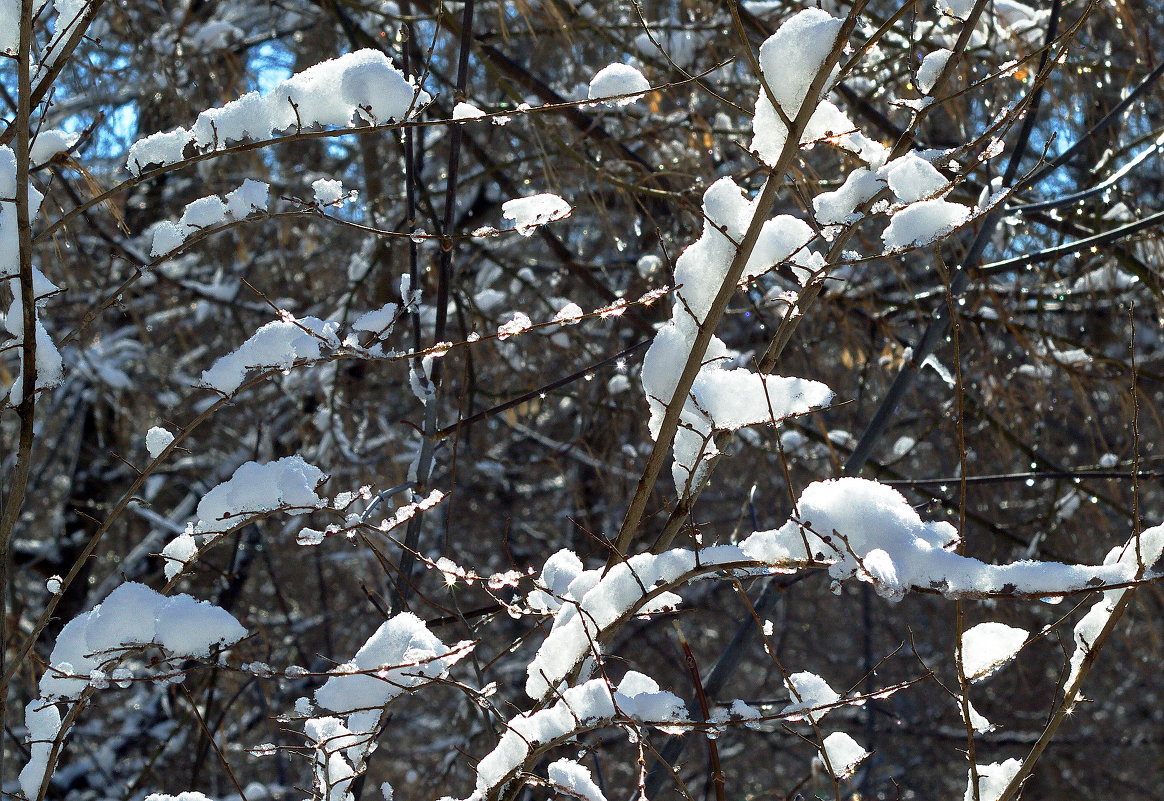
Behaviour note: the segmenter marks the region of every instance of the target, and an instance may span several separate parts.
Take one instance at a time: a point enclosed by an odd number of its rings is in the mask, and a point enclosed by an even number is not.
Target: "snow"
[[[331,205],[340,203],[346,196],[342,182],[338,180],[332,179],[321,178],[312,182],[311,186],[314,194],[315,202],[321,205]]]
[[[870,754],[849,735],[843,732],[837,732],[827,736],[823,741],[823,749],[834,776],[839,779],[844,779],[851,775],[859,764]]]
[[[338,324],[312,317],[296,318],[286,315],[281,319],[264,325],[235,351],[216,360],[212,367],[203,372],[201,378],[202,385],[228,395],[236,391],[243,383],[249,370],[279,368],[287,371],[299,360],[309,361],[321,358],[323,346],[335,347],[339,345],[336,335]]]
[[[967,206],[939,199],[930,199],[910,204],[893,214],[889,225],[881,235],[887,250],[896,250],[929,244],[965,223],[969,219],[971,211]]]
[[[570,795],[578,798],[582,801],[606,801],[605,797],[595,782],[589,769],[570,759],[562,758],[548,765],[548,779],[558,792]]]
[[[262,182],[247,179],[237,188],[222,198],[216,195],[199,198],[186,206],[181,217],[176,223],[163,221],[153,226],[151,256],[157,258],[171,253],[180,247],[190,237],[202,230],[220,225],[227,221],[228,214],[236,220],[243,220],[256,211],[265,211],[268,206],[268,185]]]
[[[398,313],[398,307],[396,303],[389,302],[377,309],[369,311],[359,316],[352,324],[352,329],[358,331],[371,332],[379,334],[389,328],[396,320]]]
[[[47,772],[54,742],[60,734],[62,719],[57,707],[53,704],[40,699],[34,699],[25,706],[25,724],[28,730],[29,760],[20,772],[19,777],[20,786],[26,798],[35,799],[39,797],[39,791]]]
[[[583,315],[583,311],[579,305],[573,302],[567,302],[557,310],[553,318],[552,322],[558,323],[562,325],[571,325],[576,324],[581,321]]]
[[[536,612],[544,614],[553,614],[562,607],[563,600],[579,600],[570,595],[571,584],[584,572],[583,564],[577,555],[569,549],[562,549],[547,559],[536,582],[536,587],[526,598],[527,605]]]
[[[66,132],[59,129],[41,129],[31,142],[29,160],[32,165],[39,165],[47,162],[56,154],[68,151],[80,138],[79,134]]]
[[[20,27],[19,23],[21,10],[21,0],[0,0],[0,51],[5,52],[15,53],[19,45],[19,33]]]
[[[92,653],[110,651],[124,645],[153,641],[156,636],[156,621],[162,605],[166,602],[166,598],[145,585],[129,582],[119,586],[100,604],[93,611],[85,628],[86,651]]]
[[[183,571],[197,552],[197,542],[191,534],[181,534],[163,548],[161,555],[164,560],[164,572],[167,580],[173,580],[176,575]]]
[[[527,666],[526,693],[532,699],[539,700],[545,697],[591,654],[592,644],[598,644],[602,630],[638,609],[654,588],[670,584],[701,566],[730,563],[741,560],[742,553],[734,546],[721,546],[696,552],[677,548],[660,554],[639,554],[614,566],[603,574],[601,570],[583,571],[573,575],[565,592],[561,589],[579,564],[565,554],[556,555],[552,571],[542,577],[543,588],[552,588],[559,599],[571,601],[557,610],[551,631]],[[535,596],[534,602],[545,608],[552,607],[548,594]]]
[[[911,452],[916,447],[917,443],[916,439],[907,435],[903,435],[896,440],[892,447],[892,455],[895,460],[903,458]]]
[[[35,312],[36,362],[36,390],[44,390],[57,385],[63,380],[64,370],[63,358],[40,318],[39,307]],[[7,314],[3,319],[3,328],[20,342],[23,342],[23,313],[19,299],[22,294],[15,278],[8,282],[14,299]],[[23,368],[18,366],[15,372],[15,378],[8,392],[8,401],[15,406],[20,403],[23,397]],[[23,363],[23,348],[18,352],[19,362]],[[5,232],[0,229],[0,237]],[[17,343],[7,343],[10,347]],[[34,295],[37,290],[34,283]]]
[[[1071,288],[1072,293],[1091,292],[1115,292],[1125,290],[1136,285],[1141,281],[1138,277],[1122,270],[1117,262],[1113,260],[1103,266],[1083,274],[1073,281]]]
[[[1107,590],[1075,626],[1073,633],[1075,645],[1070,661],[1070,673],[1067,686],[1074,684],[1086,658],[1098,640],[1127,589]],[[1164,524],[1144,531],[1137,537],[1133,537],[1125,544],[1112,549],[1107,555],[1104,562],[1105,566],[1123,567],[1128,574],[1128,579],[1141,577],[1145,569],[1151,568],[1164,554]]]
[[[917,71],[917,87],[920,92],[927,95],[931,92],[942,70],[952,54],[952,51],[942,48],[929,53],[924,57]]]
[[[150,428],[147,432],[145,440],[147,451],[151,458],[156,459],[175,438],[172,433],[161,427],[155,427]]]
[[[639,258],[636,264],[636,269],[639,275],[644,279],[651,279],[663,266],[663,260],[658,256],[654,254],[645,254]]]
[[[630,65],[621,63],[612,63],[595,74],[589,84],[588,100],[601,100],[626,95],[635,95],[607,102],[610,105],[624,106],[637,101],[639,95],[650,90],[650,84],[638,69]]]
[[[414,108],[427,104],[431,98],[391,64],[389,57],[377,50],[365,49],[317,64],[279,83],[263,96],[254,91],[222,106],[203,111],[189,130],[182,128],[145,137],[130,147],[126,165],[132,173],[138,174],[149,165],[167,166],[180,162],[188,145],[196,152],[205,152],[223,148],[226,144],[318,127],[347,127],[355,121],[374,124],[403,120]]]
[[[995,729],[994,725],[976,710],[968,701],[967,706],[969,713],[969,722],[973,730],[980,734],[987,733]],[[963,710],[960,696],[954,699],[960,713],[965,721],[965,710]]]
[[[219,224],[226,218],[227,210],[227,205],[222,199],[216,196],[207,196],[194,201],[185,207],[180,223],[190,228],[201,229]]]
[[[366,122],[373,123],[404,119],[415,101],[416,105],[429,103],[429,96],[422,91],[417,98],[417,90],[405,76],[391,64],[390,58],[378,50],[362,50],[312,68],[317,70],[326,65],[330,65],[332,74],[340,74],[340,92],[345,104],[349,103],[356,107],[357,112]],[[326,82],[326,78],[321,78],[321,82]]]
[[[952,15],[961,19],[966,19],[972,11],[974,4],[974,0],[937,0],[936,5],[941,12]],[[984,798],[983,801],[988,801]]]
[[[466,102],[459,102],[454,107],[452,117],[455,120],[471,120],[485,116],[485,112],[473,105]]]
[[[615,705],[619,712],[635,720],[666,723],[688,721],[688,716],[685,704],[673,693],[661,689],[654,678],[633,670],[626,673],[616,689],[614,697]]]
[[[315,492],[326,476],[320,469],[306,462],[298,454],[267,463],[248,461],[235,470],[230,479],[216,486],[203,496],[197,507],[198,522],[192,532],[201,535],[227,532],[243,521],[239,518],[283,508],[306,510],[320,508],[327,502]]]
[[[656,29],[649,34],[644,32],[634,38],[635,49],[646,58],[658,58],[661,49],[669,61],[685,69],[692,66],[701,46],[706,40],[706,33],[676,27],[672,28]]]
[[[613,718],[615,710],[610,691],[603,679],[593,679],[579,686],[566,689],[557,702],[540,711],[520,714],[508,722],[508,726],[493,750],[478,762],[475,793],[470,798],[483,798],[490,789],[498,786],[523,764],[534,746],[548,743],[590,725]]]
[[[249,461],[237,468],[230,479],[214,487],[202,497],[197,507],[198,520],[187,525],[187,529],[164,547],[161,554],[165,561],[164,567],[167,579],[171,580],[183,570],[198,551],[199,542],[206,545],[250,519],[276,510],[305,511],[322,507],[327,502],[315,492],[325,477],[321,470],[295,455],[267,463]]]
[[[171,598],[163,605],[157,617],[157,640],[161,646],[171,653],[187,655],[194,658],[208,658],[213,648],[234,643],[246,635],[246,630],[225,610],[206,601],[199,601],[188,595],[182,594]]]
[[[251,179],[246,179],[238,188],[229,193],[225,197],[228,212],[235,220],[244,220],[256,211],[260,212],[268,210],[269,198],[269,184]]]
[[[106,660],[118,656],[121,648],[152,644],[160,646],[170,657],[207,658],[214,647],[229,647],[245,637],[247,632],[230,613],[207,602],[200,602],[188,595],[167,597],[142,584],[128,581],[115,589],[91,611],[77,616],[62,628],[49,659],[50,666],[40,680],[40,696],[47,700],[69,700],[77,698],[89,684],[88,676]]]
[[[754,249],[744,269],[743,280],[750,281],[763,274],[780,264],[790,260],[799,266],[792,269],[804,272],[818,266],[810,251],[804,250],[815,237],[815,233],[809,225],[801,219],[787,215],[779,215],[764,222]],[[823,259],[818,265],[823,267]]]
[[[978,778],[978,801],[998,801],[1010,782],[1018,772],[1022,764],[1019,759],[1012,758],[1000,763],[980,764],[975,766]],[[976,801],[971,777],[967,784],[967,789],[963,801]]]
[[[227,22],[219,20],[213,20],[199,24],[195,24],[186,30],[185,39],[193,50],[221,50],[231,43],[243,40],[246,36],[240,29]]]
[[[1037,10],[1029,5],[1013,0],[996,0],[989,7],[993,12],[996,23],[1001,25],[1011,34],[1025,39],[1029,42],[1036,42],[1041,40],[1041,36],[1051,12],[1049,8]]]
[[[423,621],[410,613],[400,613],[382,624],[356,653],[353,662],[357,670],[369,672],[333,676],[315,692],[315,700],[320,707],[346,714],[357,710],[381,707],[402,693],[426,683],[432,678],[445,675],[448,666],[441,658],[451,650],[428,630]]]
[[[62,627],[49,658],[49,667],[42,676],[39,686],[41,696],[46,699],[67,698],[76,698],[88,685],[87,677],[91,671],[97,668],[98,663],[90,657],[86,642],[86,627],[93,613],[89,612],[80,614]],[[70,678],[75,675],[81,678]]]
[[[184,244],[186,238],[181,227],[175,223],[164,221],[159,223],[152,228],[151,257],[156,259],[174,252]]]
[[[191,48],[197,51],[215,50],[224,48],[232,42],[244,40],[246,35],[237,27],[227,22],[218,20],[212,20],[207,22],[190,26],[186,33],[185,38]]]
[[[777,567],[789,568],[810,562],[830,564],[829,573],[837,581],[854,578],[872,583],[877,593],[891,600],[900,600],[910,588],[930,588],[955,597],[973,597],[996,593],[1013,593],[1031,596],[1053,595],[1132,580],[1137,572],[1132,542],[1122,547],[1123,558],[1111,558],[1102,565],[1070,565],[1052,562],[1022,561],[996,566],[951,551],[958,542],[956,529],[946,521],[924,522],[903,496],[894,489],[863,478],[848,477],[809,484],[797,502],[798,513],[780,528],[753,533],[738,546],[747,557]],[[1149,567],[1164,547],[1164,526],[1144,532],[1141,550]]]
[[[185,148],[193,142],[190,132],[182,126],[172,131],[152,134],[139,140],[132,145],[127,156],[127,168],[135,175],[139,174],[148,166],[153,165],[159,167],[168,166],[182,161],[185,157]]]
[[[858,168],[850,172],[842,186],[835,190],[822,193],[813,198],[813,207],[817,221],[822,225],[847,224],[855,221],[860,216],[854,213],[857,206],[870,200],[885,186],[885,181],[878,172],[867,168]]]
[[[819,141],[825,141],[853,153],[867,163],[876,165],[883,163],[888,154],[887,148],[864,135],[844,113],[828,100],[822,100],[809,120],[801,137],[801,145]]]
[[[339,666],[325,684],[315,692],[315,699],[321,707],[346,716],[344,720],[330,716],[314,717],[305,721],[305,733],[315,747],[315,779],[317,794],[332,801],[351,801],[349,789],[355,777],[364,772],[367,758],[376,747],[375,740],[385,705],[398,696],[446,675],[449,667],[471,649],[467,642],[450,649],[429,632],[423,621],[408,612],[397,615],[382,624],[357,652],[352,662]],[[298,714],[308,714],[309,702],[304,698],[296,706]],[[390,798],[390,784],[384,794]]]
[[[716,369],[712,366],[699,374],[692,389],[696,405],[713,421],[716,430],[734,430],[759,423],[776,421],[795,413],[824,405],[832,398],[832,392],[821,383],[801,378],[761,375],[742,369]]]
[[[58,14],[58,18],[56,24],[56,29],[58,34],[65,28],[73,24],[81,15],[90,4],[90,0],[54,0],[53,5]]]
[[[676,299],[673,304],[671,320],[659,330],[644,359],[641,378],[651,415],[648,423],[651,436],[656,437],[699,330],[727,274],[736,251],[735,241],[741,239],[754,213],[754,204],[729,177],[715,182],[704,194],[703,208],[706,219],[701,237],[680,255],[675,268]],[[713,337],[702,359],[704,364],[681,413],[681,426],[674,440],[673,480],[680,495],[703,479],[709,459],[717,454],[711,432],[776,421],[828,403],[833,394],[824,384],[804,379],[759,374],[745,368],[726,368],[723,361],[731,354],[723,341]],[[764,223],[756,247],[745,266],[744,278],[752,278],[789,259],[807,271],[821,265],[820,256],[806,247],[813,233],[804,222],[782,215]]]
[[[0,279],[18,274],[19,239],[18,235],[15,203],[10,200],[0,200]],[[16,188],[16,160],[14,152],[8,146],[0,146],[0,198],[15,198]],[[37,209],[42,199],[40,193],[30,186],[29,191],[30,207],[34,200]]]
[[[763,717],[761,712],[741,699],[735,699],[730,706],[729,713],[734,719],[748,721],[756,721]]]
[[[362,757],[369,747],[368,736],[353,733],[339,719],[331,717],[309,719],[305,724],[305,733],[316,749],[315,764],[315,781],[318,797],[325,798],[329,801],[346,801],[353,796],[348,790],[358,773],[344,754]]]
[[[786,682],[792,701],[779,713],[790,721],[794,721],[806,718],[815,724],[821,720],[841,697],[822,677],[809,672],[798,672],[787,677]]]
[[[551,193],[544,193],[508,200],[501,205],[504,218],[514,221],[514,229],[523,236],[531,236],[536,228],[544,224],[566,218],[571,214],[572,208],[563,198]]]
[[[887,163],[880,172],[887,180],[889,187],[903,203],[912,203],[931,197],[948,188],[949,184],[943,175],[927,161],[915,153],[911,152]]]
[[[628,671],[613,694],[604,678],[596,678],[562,691],[559,700],[542,710],[520,714],[510,720],[496,747],[478,762],[475,791],[470,799],[482,799],[493,789],[504,783],[531,756],[533,748],[561,740],[581,731],[610,722],[620,717],[651,724],[673,724],[690,721],[683,702],[671,692],[661,691],[653,679],[635,671]]]
[[[513,336],[528,330],[532,327],[532,322],[528,316],[524,313],[520,312],[514,312],[512,318],[498,327],[497,332],[497,336],[498,340],[503,341]]]
[[[966,677],[972,681],[982,680],[990,676],[1016,656],[1030,635],[1026,630],[995,622],[987,622],[974,626],[962,634],[962,653],[963,669]]]
[[[760,48],[759,59],[764,80],[785,117],[795,121],[812,83],[832,51],[843,22],[820,9],[810,8],[799,12],[787,20]],[[753,121],[754,136],[751,147],[765,163],[772,164],[777,161],[788,137],[788,129],[769,99],[769,94],[761,88]]]

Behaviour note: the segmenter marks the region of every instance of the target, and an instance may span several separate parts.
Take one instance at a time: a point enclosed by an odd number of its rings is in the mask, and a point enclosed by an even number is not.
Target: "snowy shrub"
[[[4,648],[0,791],[25,799],[499,801],[540,798],[951,798],[1156,797],[1144,774],[1161,720],[1155,628],[1164,534],[1158,464],[1160,374],[1161,75],[1131,7],[959,0],[935,5],[675,2],[167,4],[0,0],[0,471],[0,547]]]

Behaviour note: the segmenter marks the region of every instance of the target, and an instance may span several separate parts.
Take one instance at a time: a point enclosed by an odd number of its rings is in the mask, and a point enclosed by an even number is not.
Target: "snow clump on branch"
[[[699,333],[736,255],[737,247],[755,212],[755,203],[746,199],[731,177],[715,182],[704,195],[705,224],[701,237],[680,255],[675,270],[676,295],[671,320],[658,332],[643,361],[642,382],[651,412],[649,428],[653,438],[658,436],[665,413]],[[701,482],[709,459],[718,453],[710,434],[715,430],[730,430],[780,420],[826,404],[833,394],[825,384],[801,378],[757,374],[745,368],[726,368],[723,364],[733,356],[723,341],[713,336],[702,359],[703,363],[681,414],[681,426],[675,438],[673,476],[678,493]],[[805,222],[785,214],[766,221],[741,277],[749,281],[788,260],[806,277],[824,264],[820,256],[806,247],[815,234]]]
[[[151,165],[163,167],[183,161],[188,147],[199,153],[221,149],[228,143],[309,129],[317,126],[343,128],[352,125],[354,120],[373,125],[402,120],[431,100],[430,96],[415,85],[414,80],[397,70],[386,55],[376,50],[365,49],[317,64],[281,82],[264,95],[251,92],[221,107],[204,110],[191,128],[153,134],[137,141],[130,149],[126,166],[135,176]]]
[[[504,218],[514,221],[514,229],[523,236],[530,237],[540,225],[566,218],[572,213],[572,207],[563,198],[551,193],[543,193],[535,195],[507,200],[501,205]]]
[[[620,63],[614,63],[605,67],[595,74],[589,85],[588,100],[603,100],[607,98],[615,98],[605,102],[609,105],[625,106],[635,102],[640,95],[650,90],[650,84],[640,71],[631,65]]]
[[[186,531],[170,542],[162,551],[167,579],[173,579],[197,553],[199,541],[205,545],[253,518],[278,510],[311,510],[323,507],[327,502],[316,493],[325,476],[320,469],[295,455],[264,464],[250,461],[240,466],[228,480],[214,487],[200,501],[197,508],[198,523],[188,524]]]

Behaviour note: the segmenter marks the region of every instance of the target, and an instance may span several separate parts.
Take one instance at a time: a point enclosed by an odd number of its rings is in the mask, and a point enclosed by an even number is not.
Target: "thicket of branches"
[[[1160,591],[1136,534],[1161,523],[1161,294],[1164,115],[1156,8],[1124,2],[826,2],[844,28],[808,88],[844,112],[853,128],[757,154],[763,124],[802,130],[810,120],[773,93],[759,47],[805,6],[790,2],[429,1],[128,2],[0,0],[0,145],[10,149],[12,196],[0,197],[0,393],[0,574],[4,594],[2,792],[76,801],[198,791],[215,798],[375,798],[387,781],[399,799],[580,797],[869,798],[1157,797],[1161,764]],[[685,701],[667,720],[622,709],[530,749],[513,774],[484,789],[477,766],[524,711],[551,709],[563,696],[526,697],[527,667],[566,614],[594,614],[542,567],[567,548],[589,569],[623,565],[632,554],[733,544],[796,519],[805,487],[849,474],[896,488],[924,520],[952,523],[963,555],[994,565],[1028,560],[1097,566],[1127,542],[1139,563],[1129,581],[1034,594],[1015,584],[979,591],[892,583],[838,530],[839,555],[670,573],[594,637],[592,662],[562,676],[571,687],[591,677],[613,688],[635,670]],[[38,703],[61,628],[129,581],[210,601],[240,621],[248,637],[203,659],[179,659],[150,637],[92,656],[104,665],[77,696],[50,698],[67,723],[42,749],[52,770],[32,795],[16,778],[39,747],[27,741],[25,706]],[[368,49],[382,53],[417,86],[407,114],[312,126],[311,119],[236,141],[194,141],[166,164],[128,163],[130,146],[334,57]],[[675,309],[731,348],[727,367],[825,383],[833,400],[756,425],[700,427],[700,397],[656,397],[654,423],[640,376],[644,355]],[[310,735],[322,713],[301,701],[335,676],[378,668],[350,662],[379,625],[409,610],[457,655],[406,659],[385,680],[425,688],[390,699],[362,735]],[[818,262],[791,256],[711,287],[707,311],[692,311],[674,267],[684,249],[724,225],[703,194],[727,176],[757,203],[727,259],[742,270],[762,221],[785,214],[806,224]],[[883,234],[903,205],[885,184],[833,220],[820,207],[876,150],[884,161],[919,154],[942,175],[942,198],[969,216],[901,248]],[[228,504],[238,519],[206,521],[200,502],[245,463],[272,464],[294,456],[322,471],[321,503]],[[256,354],[238,384],[207,389],[204,372],[275,320],[310,342],[273,363]],[[267,207],[187,227],[159,250],[159,224],[179,222],[188,203],[234,191],[247,179],[270,185]],[[966,667],[960,634],[985,621],[1028,633],[1014,660],[980,683]],[[588,83],[609,63],[633,64],[652,87],[626,104],[589,102]],[[544,192],[567,200],[569,216],[527,228],[502,214],[505,202]],[[845,732],[872,755],[848,772],[820,744],[829,733]],[[704,439],[687,483],[671,481],[675,433]],[[194,560],[160,555],[193,522],[212,534]],[[813,713],[794,709],[807,691],[802,674],[822,676],[838,694]],[[1081,641],[1075,625],[1107,602],[1100,639]],[[598,794],[565,780],[559,757],[588,768]],[[630,614],[663,589],[679,594],[649,615]],[[827,567],[855,555],[854,582]],[[352,324],[395,303],[371,329]]]

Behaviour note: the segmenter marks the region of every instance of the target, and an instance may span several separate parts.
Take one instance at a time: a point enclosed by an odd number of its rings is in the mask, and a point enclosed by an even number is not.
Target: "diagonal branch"
[[[817,102],[867,1],[858,0],[843,23],[833,47],[807,91],[776,163],[770,169],[766,180],[755,202],[755,211],[718,291],[703,322],[699,327],[693,345],[669,402],[652,450],[615,542],[615,552],[607,568],[616,562],[619,554],[626,554],[639,529],[648,499],[661,472],[678,429],[680,417],[688,396],[702,366],[707,349],[734,293],[758,240],[763,225],[770,215],[786,173],[799,152],[801,136],[817,106]],[[764,81],[762,74],[757,79]]]

